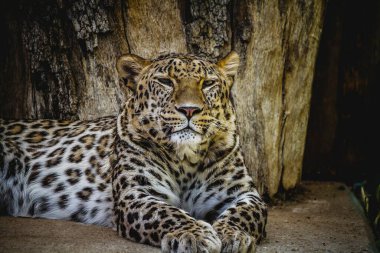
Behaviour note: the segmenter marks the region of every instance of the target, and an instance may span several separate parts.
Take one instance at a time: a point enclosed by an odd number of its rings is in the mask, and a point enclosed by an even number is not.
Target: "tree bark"
[[[2,8],[1,31],[8,36],[1,38],[0,84],[1,100],[0,117],[11,118],[55,118],[88,119],[116,113],[124,100],[114,65],[118,56],[130,52],[149,58],[154,57],[163,52],[186,52],[200,55],[214,61],[224,56],[231,50],[235,50],[240,54],[242,61],[234,89],[239,123],[246,163],[260,190],[272,196],[281,188],[290,189],[296,186],[300,179],[311,92],[311,83],[314,71],[314,66],[322,24],[325,0],[298,1],[220,0],[171,0],[167,1],[129,0],[89,0],[53,1],[41,0],[33,1],[20,0]]]

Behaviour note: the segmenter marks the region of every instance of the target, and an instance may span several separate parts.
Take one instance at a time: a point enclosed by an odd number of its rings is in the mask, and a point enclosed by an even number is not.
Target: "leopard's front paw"
[[[220,239],[222,243],[222,253],[254,253],[256,250],[256,239],[251,235],[244,231],[242,231],[237,228],[229,226],[225,226],[221,227],[214,227],[217,232]]]
[[[161,249],[163,253],[220,253],[221,249],[221,242],[217,234],[214,230],[211,225],[205,222],[201,221],[197,221],[189,228],[185,227],[169,233],[164,236],[161,243]]]

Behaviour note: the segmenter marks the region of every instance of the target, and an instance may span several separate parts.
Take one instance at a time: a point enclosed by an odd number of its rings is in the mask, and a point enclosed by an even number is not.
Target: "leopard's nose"
[[[176,105],[176,110],[180,112],[186,116],[189,119],[194,115],[201,112],[204,109],[198,106],[181,106],[177,107]]]

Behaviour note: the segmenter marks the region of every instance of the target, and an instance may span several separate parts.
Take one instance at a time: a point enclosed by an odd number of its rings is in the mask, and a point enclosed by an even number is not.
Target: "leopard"
[[[245,164],[239,137],[235,106],[232,91],[240,63],[239,55],[233,51],[219,61],[211,61],[195,55],[175,53],[163,54],[149,60],[131,53],[120,56],[115,65],[122,90],[127,94],[118,114],[91,120],[60,120],[56,119],[0,120],[0,210],[2,214],[13,216],[67,220],[113,228],[122,237],[140,243],[160,247],[162,252],[221,252],[236,253],[255,252],[256,246],[265,236],[265,228],[267,221],[267,205],[257,190]]]

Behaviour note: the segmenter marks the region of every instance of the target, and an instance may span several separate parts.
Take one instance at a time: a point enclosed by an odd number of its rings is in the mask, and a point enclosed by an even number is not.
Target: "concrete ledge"
[[[286,202],[281,205],[273,206],[270,210],[267,228],[268,234],[267,239],[258,247],[258,252],[330,252],[340,252],[344,253],[353,252],[376,252],[373,234],[359,204],[350,191],[346,186],[340,183],[328,182],[304,182],[301,186],[304,190],[303,194],[299,194],[293,201]]]
[[[323,183],[307,182],[302,185],[306,192],[297,196],[295,200],[270,208],[267,230],[268,238],[258,247],[257,252],[371,252],[376,252],[373,243],[373,239],[369,227],[356,206],[349,191],[340,183]],[[159,249],[131,242],[119,237],[112,229],[65,221],[4,217],[0,217],[0,252],[119,252],[158,253]]]
[[[89,225],[67,221],[8,217],[0,217],[0,252],[38,253],[39,252],[63,252],[67,253],[78,252],[84,253],[91,252],[118,252],[159,253],[160,249],[132,242],[119,237],[113,229]]]

